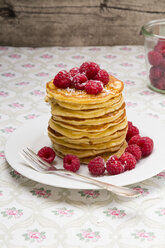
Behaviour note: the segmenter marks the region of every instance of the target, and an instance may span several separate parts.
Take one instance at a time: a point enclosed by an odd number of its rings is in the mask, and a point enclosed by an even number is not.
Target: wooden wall
[[[150,20],[155,19],[165,18],[165,0],[83,0],[0,0],[0,45],[19,46],[30,46],[34,47],[45,46],[93,46],[135,44],[143,44],[143,38],[139,34],[142,25]]]

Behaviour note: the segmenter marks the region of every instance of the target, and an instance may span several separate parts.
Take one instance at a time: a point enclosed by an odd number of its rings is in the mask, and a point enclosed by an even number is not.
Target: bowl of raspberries
[[[161,19],[163,20],[155,20],[150,22],[146,24],[142,27],[142,33],[144,36],[145,40],[144,45],[147,70],[148,87],[155,91],[161,93],[165,93],[165,19]]]

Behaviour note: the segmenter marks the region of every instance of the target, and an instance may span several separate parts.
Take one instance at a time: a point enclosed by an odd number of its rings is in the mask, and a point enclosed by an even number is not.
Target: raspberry
[[[102,69],[100,69],[94,78],[94,80],[96,80],[101,81],[105,86],[109,81],[109,75],[107,71]]]
[[[80,166],[80,161],[78,157],[74,155],[70,154],[68,154],[64,157],[63,162],[63,166],[66,170],[70,171],[75,172],[78,170],[79,170]]]
[[[105,170],[105,162],[103,158],[99,156],[91,160],[88,164],[88,168],[91,174],[97,176],[103,175],[103,174]]]
[[[109,174],[114,175],[119,174],[123,172],[124,172],[124,167],[117,156],[116,155],[112,155],[114,156],[111,156],[108,160],[106,164],[106,170],[107,170]]]
[[[37,155],[45,161],[49,163],[52,163],[55,158],[56,155],[53,149],[49,147],[46,146],[42,148],[38,151]]]
[[[125,172],[127,170],[131,170],[135,168],[136,164],[136,160],[134,156],[130,153],[128,152],[124,152],[119,159],[122,164],[125,168]]]
[[[160,64],[160,68],[163,70],[165,70],[165,59],[163,59]]]
[[[162,53],[163,50],[164,52],[165,48],[165,41],[160,41],[162,40],[158,41],[158,42],[154,49],[156,51],[158,51]]]
[[[87,82],[85,86],[85,89],[88,94],[93,94],[95,95],[101,92],[102,92],[103,88],[102,83],[99,81],[90,80],[88,81]]]
[[[128,141],[128,145],[134,144],[138,144],[137,143],[141,137],[140,135],[135,135]]]
[[[128,123],[128,128],[126,137],[126,141],[128,141],[134,136],[139,134],[139,130],[136,126],[129,124]]]
[[[142,157],[145,157],[151,154],[152,153],[154,144],[152,139],[148,137],[141,137],[141,138],[137,143],[137,144],[140,148],[142,153]]]
[[[71,77],[70,73],[66,72],[68,71],[63,70],[59,72],[55,77],[53,82],[55,86],[59,88],[64,88],[62,89],[69,87],[70,87],[71,83]]]
[[[150,68],[150,77],[153,79],[159,79],[162,75],[163,72],[162,71],[159,67],[156,67],[154,66]]]
[[[142,154],[141,150],[139,146],[135,144],[132,144],[128,146],[125,151],[126,152],[130,153],[135,157],[136,161],[139,161],[141,158]]]
[[[164,79],[163,77],[159,79],[156,84],[155,87],[161,90],[165,90],[165,77]]]
[[[80,67],[80,73],[84,73],[86,75],[88,79],[93,79],[100,69],[99,65],[93,62],[84,62]]]
[[[73,77],[77,74],[79,73],[79,68],[77,67],[73,67],[75,68],[72,68],[69,72],[72,77]]]
[[[85,86],[85,84],[84,83],[88,80],[86,76],[86,75],[78,73],[78,74],[73,77],[72,82],[72,87],[73,87],[79,90],[84,90]]]
[[[148,54],[148,59],[150,64],[154,66],[157,66],[162,62],[160,61],[164,58],[163,57],[159,52],[155,51],[150,51]]]

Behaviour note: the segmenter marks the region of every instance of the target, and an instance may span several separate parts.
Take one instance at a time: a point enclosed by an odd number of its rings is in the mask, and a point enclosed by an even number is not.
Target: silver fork
[[[41,159],[36,153],[29,148],[28,147],[26,151],[24,150],[21,152],[20,153],[21,156],[30,167],[37,171],[41,173],[50,174],[63,174],[66,176],[71,176],[79,179],[83,179],[83,181],[88,183],[93,184],[106,190],[114,193],[121,196],[133,198],[139,196],[140,194],[134,190],[126,187],[118,186],[103,182],[100,181],[93,178],[82,175],[63,169],[58,169],[54,166],[50,166],[50,164]]]

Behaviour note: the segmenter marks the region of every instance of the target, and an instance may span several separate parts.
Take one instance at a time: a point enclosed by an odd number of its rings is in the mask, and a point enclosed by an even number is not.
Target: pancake
[[[100,94],[96,95],[91,95],[86,93],[85,91],[77,90],[70,88],[62,89],[58,88],[53,84],[53,80],[52,80],[46,84],[46,90],[47,94],[45,100],[47,101],[52,98],[61,102],[64,102],[76,104],[93,104],[102,103],[107,101],[112,98],[121,94],[123,90],[124,86],[123,82],[119,80],[111,75],[109,77],[109,84],[105,85],[103,90]]]
[[[72,139],[62,135],[59,133],[55,131],[49,127],[48,130],[48,134],[54,143],[54,139],[55,141],[56,139],[58,144],[58,141],[62,141],[73,144],[86,144],[90,145],[97,144],[104,142],[107,142],[114,139],[119,137],[125,134],[126,134],[127,128],[127,127],[112,134],[111,135],[100,138],[90,138],[85,137],[78,139]]]
[[[50,98],[48,99],[50,104],[52,103],[53,104],[57,104],[64,108],[75,110],[82,110],[97,109],[106,107],[111,106],[116,103],[120,101],[123,96],[122,95],[122,94],[119,95],[110,99],[109,100],[102,103],[88,104],[75,104],[66,102],[62,102],[54,99],[55,98]]]
[[[124,102],[120,109],[117,110],[113,112],[108,113],[100,117],[84,119],[81,118],[61,116],[53,115],[52,118],[55,122],[56,121],[64,123],[68,123],[72,125],[79,125],[77,126],[84,125],[98,125],[106,123],[111,122],[118,118],[123,114],[125,113],[125,104]]]
[[[51,118],[49,121],[49,125],[51,128],[52,129],[65,136],[72,139],[73,138],[74,138],[78,139],[83,137],[94,138],[98,138],[107,136],[112,134],[119,130],[120,130],[124,129],[127,125],[127,118],[125,117],[123,121],[117,125],[116,125],[112,127],[108,128],[105,130],[101,132],[91,133],[93,132],[76,131],[65,128],[60,126],[61,125],[55,124],[52,120]]]
[[[51,117],[48,124],[48,135],[52,143],[52,145],[57,155],[63,158],[65,155],[70,154],[76,155],[82,163],[87,163],[96,156],[102,156],[106,161],[113,154],[120,156],[124,151],[127,146],[127,143],[125,139],[127,131],[128,125],[125,107],[124,97],[123,97],[122,93],[124,85],[123,82],[110,75],[108,84],[103,86],[103,91],[96,95],[87,94],[85,90],[78,90],[71,88],[62,89],[58,88],[53,84],[53,80],[47,83],[46,88],[47,96],[46,94],[45,100],[51,105]]]
[[[89,118],[94,118],[102,116],[106,114],[114,111],[118,109],[120,109],[124,102],[123,96],[120,101],[116,103],[111,106],[106,107],[104,108],[88,110],[73,110],[64,108],[56,104],[54,105],[51,104],[51,114],[53,115],[69,117],[82,118],[86,119]]]
[[[119,157],[122,155],[125,150],[127,146],[127,142],[125,141],[119,148],[118,150],[111,152],[109,152],[109,151],[98,154],[97,153],[97,157],[98,155],[100,156],[106,161],[108,160],[110,156],[115,155]],[[96,154],[92,155],[94,156],[89,156],[82,158],[80,158],[81,163],[86,164],[88,164],[90,160],[91,160],[96,157]],[[64,154],[60,151],[56,150],[57,155],[62,158],[66,155]],[[54,149],[57,149],[54,147],[53,145]]]

